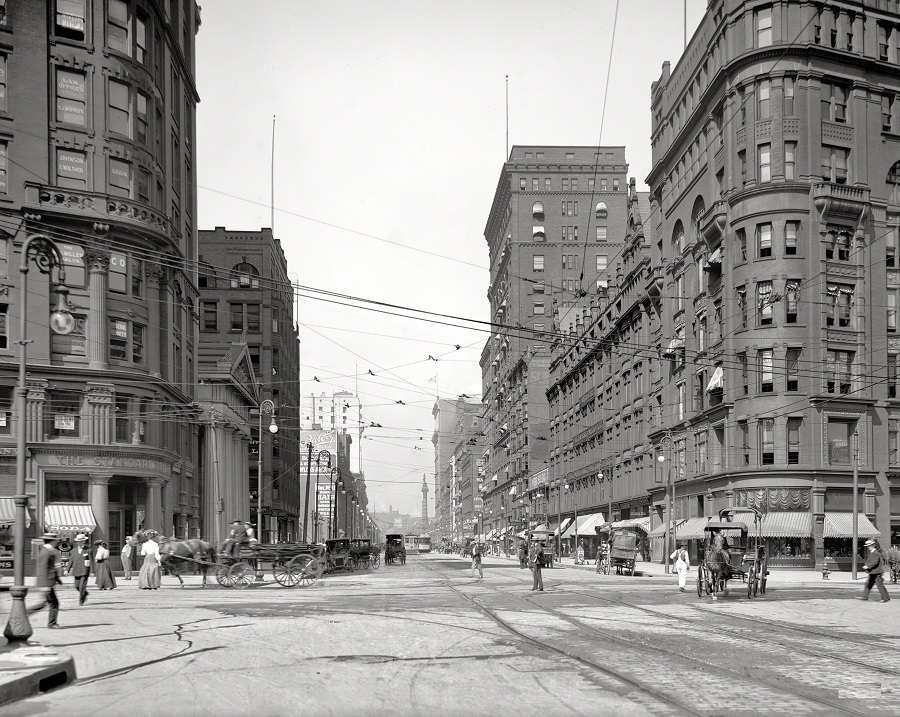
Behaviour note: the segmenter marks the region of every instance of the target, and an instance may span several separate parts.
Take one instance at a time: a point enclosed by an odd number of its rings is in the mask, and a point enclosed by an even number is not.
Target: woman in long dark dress
[[[99,590],[115,589],[117,587],[115,579],[111,569],[109,560],[110,556],[110,552],[105,541],[96,541],[95,563],[96,584]]]

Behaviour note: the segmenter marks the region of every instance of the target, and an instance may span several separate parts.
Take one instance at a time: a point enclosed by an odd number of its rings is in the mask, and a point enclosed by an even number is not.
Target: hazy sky
[[[640,189],[650,169],[650,88],[666,59],[675,65],[684,46],[684,0],[595,0],[584,2],[517,0],[394,1],[204,0],[197,44],[199,229],[255,230],[271,226],[272,117],[275,122],[274,229],[286,252],[289,271],[301,286],[443,315],[488,321],[488,256],[483,231],[507,150],[506,79],[509,75],[508,145],[621,145]],[[422,474],[433,486],[432,409],[437,386],[442,397],[481,396],[479,358],[487,333],[453,318],[430,317],[437,323],[390,315],[409,311],[346,299],[323,300],[304,290],[299,301],[302,394],[345,389],[360,393],[365,421],[383,425],[367,431],[361,446],[371,508],[420,514]],[[705,11],[707,0],[686,0],[689,37]],[[429,494],[429,516],[434,516],[434,495]]]

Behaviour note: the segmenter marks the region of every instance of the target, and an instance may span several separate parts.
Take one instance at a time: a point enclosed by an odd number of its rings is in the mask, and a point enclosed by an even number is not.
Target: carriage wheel
[[[760,585],[759,588],[760,593],[765,594],[766,592],[766,587],[768,571],[767,562],[767,556],[763,554],[760,566],[759,575],[760,573],[759,580]]]
[[[747,595],[748,599],[752,599],[755,594],[754,586],[756,585],[756,568],[755,563],[751,563],[746,576],[747,584]]]
[[[294,576],[290,568],[290,562],[286,564],[282,561],[278,561],[273,563],[272,569],[275,580],[281,585],[285,587],[294,587],[297,583],[299,579]]]
[[[233,582],[234,587],[242,589],[249,587],[255,582],[256,572],[254,568],[247,563],[239,562],[231,566],[228,572],[229,577]]]
[[[218,564],[216,570],[216,581],[222,586],[228,588],[234,587],[234,581],[229,577],[230,564]]]
[[[704,566],[702,563],[698,565],[697,576],[697,590],[698,598],[702,598],[703,594],[704,583],[703,574],[704,570]]]
[[[294,587],[294,586],[307,587],[316,583],[319,576],[319,566],[317,561],[309,555],[300,555],[294,557],[288,564],[287,569],[290,575],[291,582],[289,586]]]

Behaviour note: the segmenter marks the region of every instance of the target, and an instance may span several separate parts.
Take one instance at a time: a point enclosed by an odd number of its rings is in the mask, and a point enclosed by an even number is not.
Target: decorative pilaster
[[[85,390],[88,412],[86,429],[84,433],[88,443],[100,445],[108,445],[112,443],[113,434],[112,429],[115,388],[114,384],[87,382]]]
[[[157,377],[161,376],[160,364],[161,346],[161,318],[160,309],[161,289],[165,281],[165,270],[159,269],[147,270],[149,321],[146,350],[148,359],[148,370],[152,376]]]
[[[164,524],[162,510],[162,494],[163,480],[159,478],[146,478],[147,491],[146,514],[143,526],[147,529],[154,529],[163,534],[164,530]]]
[[[90,250],[84,253],[84,261],[89,273],[89,311],[86,323],[87,354],[90,369],[107,369],[108,333],[107,300],[108,282],[108,272],[110,259],[108,254]]]

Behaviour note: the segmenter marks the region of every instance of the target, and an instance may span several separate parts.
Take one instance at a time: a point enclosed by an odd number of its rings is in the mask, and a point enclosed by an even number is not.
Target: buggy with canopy
[[[768,574],[766,549],[761,534],[762,515],[756,509],[749,507],[732,507],[719,510],[718,519],[710,519],[704,527],[705,554],[698,567],[697,588],[698,597],[711,594],[713,600],[717,600],[717,593],[727,591],[727,581],[739,578],[747,586],[747,598],[753,598],[759,593],[765,594]],[[752,529],[747,523],[735,520],[736,514],[746,513],[752,517]]]

